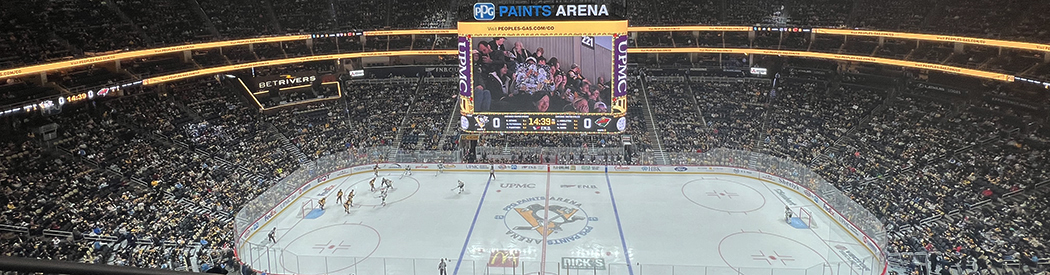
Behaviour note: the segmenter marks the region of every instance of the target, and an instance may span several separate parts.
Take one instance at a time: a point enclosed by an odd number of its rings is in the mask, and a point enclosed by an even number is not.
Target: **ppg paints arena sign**
[[[478,2],[473,5],[473,19],[483,21],[503,19],[515,19],[519,20],[555,18],[560,18],[567,19],[571,18],[575,19],[591,17],[610,17],[609,7],[604,4],[572,4],[550,5],[499,5],[491,3]]]
[[[582,207],[582,203],[567,198],[549,197],[549,201],[545,202],[548,198],[543,196],[538,196],[519,200],[504,207],[505,215],[496,215],[495,219],[503,221],[508,230],[505,234],[515,240],[535,244],[541,244],[546,236],[548,245],[565,244],[579,239],[587,235],[592,229],[589,223],[598,220],[598,217],[588,216]],[[544,203],[549,205],[548,211],[544,211]]]

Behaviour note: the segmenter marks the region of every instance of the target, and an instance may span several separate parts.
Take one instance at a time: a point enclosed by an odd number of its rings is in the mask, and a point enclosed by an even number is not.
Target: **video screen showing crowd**
[[[572,56],[557,56],[574,54],[573,49],[576,37],[496,37],[492,38],[474,37],[473,40],[477,45],[472,54],[473,61],[474,112],[510,112],[525,113],[540,112],[563,113],[609,113],[612,91],[609,80],[611,73],[611,50],[599,47],[578,51],[582,59],[598,65],[589,67],[574,63]],[[544,46],[553,45],[562,52],[547,53]],[[598,69],[604,65],[604,70]]]

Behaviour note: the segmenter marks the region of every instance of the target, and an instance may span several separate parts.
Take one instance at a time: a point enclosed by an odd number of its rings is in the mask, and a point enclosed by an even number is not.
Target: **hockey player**
[[[349,213],[349,209],[351,206],[352,201],[351,199],[347,199],[343,204],[344,208],[344,210],[348,215]]]
[[[494,174],[494,165],[492,164],[490,164],[490,179],[494,179],[496,178]]]
[[[374,177],[378,177],[378,172],[379,166],[377,162],[373,168],[374,173]]]
[[[322,210],[324,210],[324,206],[326,201],[326,197],[323,197],[318,201],[319,207]]]
[[[276,227],[274,227],[268,235],[268,238],[271,242],[276,243],[275,234],[276,236]]]
[[[339,189],[337,193],[337,203],[341,203],[343,198],[342,198],[344,193],[342,189]]]
[[[444,164],[442,163],[440,163],[437,165],[438,171],[435,175],[436,176],[443,173],[444,171]]]
[[[349,206],[347,207],[352,207],[352,203],[354,195],[354,192],[352,191],[347,195],[346,204]]]
[[[794,214],[790,208],[789,206],[785,206],[785,222],[790,224],[791,222],[791,220]]]
[[[386,190],[387,189],[392,189],[392,180],[386,179],[384,179],[382,185],[382,189]]]
[[[412,174],[411,169],[411,165],[406,165],[405,168],[405,170],[399,179],[404,177],[407,176],[411,176]]]
[[[385,202],[387,198],[387,192],[384,190],[381,194],[382,202],[382,206],[385,206],[386,204],[386,202]]]
[[[375,188],[374,183],[376,179],[375,177],[369,181],[370,191],[374,192],[375,190]]]
[[[461,180],[458,180],[458,186],[457,188],[459,189],[457,193],[462,193],[464,190],[465,183]]]

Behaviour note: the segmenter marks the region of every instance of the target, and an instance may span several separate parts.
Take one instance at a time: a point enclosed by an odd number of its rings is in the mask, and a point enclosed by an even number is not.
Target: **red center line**
[[[547,241],[549,233],[549,209],[550,187],[550,179],[551,175],[550,171],[550,167],[548,165],[548,170],[546,182],[546,193],[545,198],[543,232],[543,239],[541,251],[541,257],[540,270],[539,274],[546,274],[545,271]]]

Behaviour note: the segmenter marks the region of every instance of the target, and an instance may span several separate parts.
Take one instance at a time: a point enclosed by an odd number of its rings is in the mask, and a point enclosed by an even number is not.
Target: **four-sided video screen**
[[[461,127],[465,132],[491,132],[618,133],[626,130],[626,50],[627,46],[626,21],[588,21],[584,22],[487,22],[481,23],[461,22],[459,32]]]

